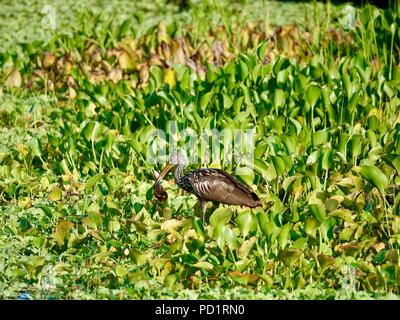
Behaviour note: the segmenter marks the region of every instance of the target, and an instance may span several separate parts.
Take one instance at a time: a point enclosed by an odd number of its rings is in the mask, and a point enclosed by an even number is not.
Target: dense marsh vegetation
[[[0,30],[0,297],[13,299],[25,291],[33,298],[51,299],[126,298],[307,298],[330,299],[398,297],[400,278],[400,112],[400,11],[397,2],[385,11],[369,5],[359,9],[318,3],[196,1],[157,1],[151,5],[138,1],[128,5],[124,1],[94,2],[85,5],[71,1],[55,1],[52,7],[57,14],[53,30],[43,1],[29,1],[31,5],[22,7],[10,1],[2,4]],[[145,160],[150,142],[146,136],[154,127],[169,133],[170,120],[180,129],[193,128],[196,132],[255,128],[255,157],[254,170],[237,163],[223,167],[227,172],[242,172],[241,179],[252,186],[265,205],[262,209],[253,210],[220,206],[209,210],[209,223],[203,225],[197,210],[195,197],[180,190],[170,179],[163,184],[170,197],[165,204],[153,198],[153,171],[162,168]],[[222,162],[211,165],[221,167]]]

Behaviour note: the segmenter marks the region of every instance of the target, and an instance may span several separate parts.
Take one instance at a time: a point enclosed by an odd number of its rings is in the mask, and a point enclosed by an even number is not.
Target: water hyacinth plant
[[[272,299],[356,299],[398,297],[400,278],[400,111],[400,7],[395,1],[385,10],[368,4],[361,7],[312,2],[298,4],[275,1],[234,1],[229,7],[226,1],[137,1],[129,5],[122,1],[79,3],[56,1],[46,9],[47,2],[29,0],[27,8],[6,0],[0,18],[0,57],[0,296],[9,299],[141,299],[145,298]],[[192,169],[211,166],[234,174],[256,192],[264,206],[254,210],[214,204],[208,211],[207,223],[203,225],[196,198],[180,190],[169,175],[163,183],[163,202],[154,197],[154,171],[160,172],[167,158],[150,162],[149,149],[155,154],[162,148],[186,147],[189,154],[216,143],[220,151],[191,165]],[[223,137],[236,131],[253,131],[251,146],[254,161],[226,161],[233,144],[224,142]],[[188,148],[189,130],[194,135],[192,149]],[[9,28],[19,29],[11,39]],[[32,15],[14,13],[32,10]],[[248,144],[239,144],[245,154]],[[215,142],[215,134],[224,132]]]

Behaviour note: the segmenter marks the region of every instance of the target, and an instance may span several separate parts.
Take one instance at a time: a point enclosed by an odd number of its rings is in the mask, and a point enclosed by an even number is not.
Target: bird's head
[[[184,167],[188,162],[187,158],[184,152],[180,150],[176,150],[178,151],[173,152],[170,158],[169,162],[157,178],[154,184],[158,184],[169,171],[175,166]]]

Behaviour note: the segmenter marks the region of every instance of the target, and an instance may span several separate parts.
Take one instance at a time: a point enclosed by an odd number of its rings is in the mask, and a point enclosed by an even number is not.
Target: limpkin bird
[[[208,201],[231,205],[247,206],[253,208],[262,206],[260,199],[249,186],[239,181],[234,177],[228,173],[220,169],[203,168],[190,171],[184,175],[184,169],[188,162],[186,156],[179,151],[172,154],[169,162],[157,178],[155,182],[156,189],[163,178],[172,168],[176,166],[174,176],[177,184],[186,191],[194,194],[200,201],[202,213],[202,220],[204,225],[205,219],[205,215]],[[162,190],[156,193],[162,194]]]

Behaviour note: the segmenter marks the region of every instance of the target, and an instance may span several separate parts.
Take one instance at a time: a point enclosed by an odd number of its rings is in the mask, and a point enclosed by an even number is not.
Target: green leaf
[[[233,105],[233,101],[230,97],[229,95],[225,94],[223,94],[223,103],[224,109],[228,109]]]
[[[234,249],[236,246],[236,237],[232,229],[228,226],[220,222],[215,227],[213,231],[213,238],[216,242],[218,246],[219,246],[222,250],[226,242],[230,249]]]
[[[256,158],[255,161],[257,158],[261,158],[264,154],[268,147],[268,143],[265,141],[260,141],[262,142],[258,143],[254,151],[254,157]]]
[[[119,231],[120,227],[120,223],[116,220],[110,220],[108,223],[108,230],[111,232],[115,232]]]
[[[244,210],[246,211],[241,212],[237,218],[237,222],[239,226],[239,228],[243,235],[245,236],[249,233],[254,231],[257,230],[258,225],[258,221],[256,216],[249,210]]]
[[[312,142],[314,147],[316,147],[320,145],[328,143],[329,135],[327,130],[321,130],[312,134]]]
[[[91,177],[87,182],[85,188],[85,193],[89,193],[93,187],[95,187],[100,179],[102,178],[102,176],[101,174],[97,174],[97,175]]]
[[[208,270],[208,271],[213,269],[214,267],[214,265],[206,261],[202,261],[200,262],[199,262],[193,265],[193,267],[201,269]]]
[[[296,242],[295,240],[292,246],[295,249],[302,249],[300,250],[304,249],[307,245],[308,239],[304,237],[303,237],[296,239]]]
[[[267,175],[268,167],[268,166],[265,161],[257,159],[254,159],[254,167],[255,171],[259,172],[263,177],[266,173]]]
[[[327,215],[335,217],[342,219],[348,223],[352,223],[353,222],[353,218],[351,217],[351,213],[349,209],[338,209],[334,210]]]
[[[74,225],[72,222],[65,220],[58,223],[55,230],[54,238],[57,242],[59,246],[62,246],[64,244],[64,240],[68,238],[70,234],[71,229],[75,226]]]
[[[311,211],[315,217],[318,221],[323,222],[325,218],[326,214],[325,210],[322,204],[322,202],[320,203],[310,203],[309,206],[311,210]]]
[[[277,83],[282,85],[286,83],[288,79],[289,73],[287,69],[283,69],[285,70],[280,70],[277,75]]]
[[[276,157],[272,157],[272,162],[273,162],[276,173],[278,176],[282,175],[285,171],[285,164],[284,160],[280,157],[278,156],[274,156]]]
[[[396,94],[396,90],[392,88],[392,87],[386,80],[383,87],[385,93],[391,98]]]
[[[277,228],[275,225],[275,224],[270,225],[269,220],[267,213],[263,212],[258,212],[257,215],[258,220],[261,230],[265,235],[270,236]]]
[[[323,254],[319,254],[317,258],[318,261],[320,265],[322,270],[324,270],[331,265],[333,265],[335,262],[335,258],[332,256],[327,255]]]
[[[223,234],[225,241],[230,249],[232,250],[236,248],[236,236],[234,232],[230,227],[226,226],[223,227],[225,227],[223,230]]]
[[[198,220],[192,220],[192,224],[198,236],[203,238],[204,240],[204,230],[202,225],[200,221]]]
[[[151,76],[154,80],[156,84],[157,89],[158,88],[162,86],[164,78],[162,69],[157,66],[153,66],[155,65],[151,66],[149,71]]]
[[[291,223],[286,223],[288,224],[283,225],[279,233],[278,239],[278,243],[280,247],[280,248],[284,248],[288,242],[289,240],[289,233],[292,227]]]
[[[56,187],[55,186],[49,194],[48,197],[51,201],[58,201],[60,200],[62,196],[62,192],[60,188]]]
[[[378,168],[374,166],[362,166],[360,170],[360,174],[380,191],[381,195],[384,196],[385,194],[385,189],[387,188],[388,184],[388,179],[384,173]]]
[[[236,167],[235,174],[237,175],[248,185],[252,185],[254,180],[254,171],[251,169],[247,167],[238,167],[237,169]]]
[[[400,156],[397,156],[392,162],[392,164],[396,170],[399,175],[400,173]]]
[[[82,131],[81,131],[86,140],[93,142],[97,142],[102,136],[105,130],[105,127],[100,123],[96,121],[90,121],[83,127]]]
[[[261,62],[263,63],[265,58],[267,46],[268,46],[268,42],[266,41],[264,41],[258,46],[257,51],[257,55]]]
[[[221,208],[217,208],[210,217],[209,222],[210,220],[210,224],[212,227],[216,227],[219,224],[225,224],[229,222],[231,218],[232,214],[232,211],[229,209],[225,209],[227,208],[219,207]]]
[[[315,85],[311,85],[307,87],[305,94],[306,100],[312,108],[313,107],[314,107],[320,96],[320,94],[321,92],[319,87]]]
[[[285,102],[285,95],[283,90],[279,89],[277,89],[276,91],[275,89],[273,101],[274,105],[276,108],[280,108],[284,106]]]
[[[214,96],[214,92],[207,92],[201,97],[200,102],[200,106],[203,111],[205,111],[213,96]]]
[[[325,171],[326,170],[330,169],[333,165],[333,153],[332,149],[328,148],[323,150],[322,163],[322,167]]]
[[[315,236],[315,233],[320,224],[318,220],[314,218],[310,217],[306,219],[305,224],[305,230],[306,234],[310,235]]]
[[[279,252],[279,256],[280,259],[286,266],[291,267],[300,257],[302,252],[300,251],[302,250],[294,249],[290,249]]]
[[[336,220],[332,217],[328,217],[320,226],[320,228],[321,234],[324,240],[328,241],[332,240],[333,236],[333,228],[336,224]]]
[[[239,73],[241,80],[245,80],[247,78],[249,71],[248,67],[247,67],[246,63],[240,60],[239,63]]]
[[[125,266],[121,265],[118,265],[116,268],[116,275],[121,278],[125,277],[128,273],[128,271]]]
[[[281,139],[283,144],[285,147],[288,155],[294,154],[296,151],[296,141],[295,137],[294,137],[290,135],[283,135]]]

